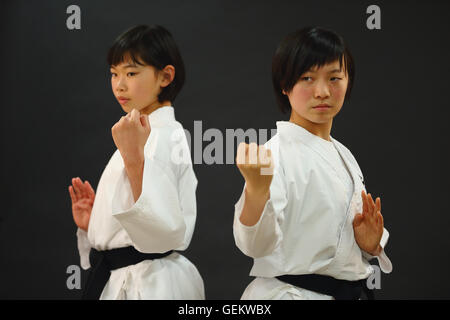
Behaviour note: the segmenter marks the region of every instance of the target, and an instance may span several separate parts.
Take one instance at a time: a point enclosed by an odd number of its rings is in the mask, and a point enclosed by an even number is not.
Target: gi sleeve
[[[180,207],[184,220],[186,227],[183,247],[179,249],[186,249],[190,243],[193,233],[196,220],[196,214],[197,210],[196,203],[196,190],[198,182],[196,178],[195,174],[193,170],[192,164],[189,164],[183,167],[178,187],[180,203]]]
[[[76,233],[77,237],[77,244],[80,257],[80,263],[81,267],[85,270],[89,269],[91,267],[89,257],[90,252],[91,248],[91,245],[88,239],[87,232],[79,228],[78,228]]]
[[[362,251],[363,257],[368,261],[372,260],[373,258],[377,258],[381,270],[385,273],[391,273],[393,268],[390,260],[387,256],[384,249],[387,243],[389,236],[389,235],[388,231],[384,228],[382,237],[380,243],[380,247],[381,245],[382,249],[379,256],[373,256],[368,253],[364,251]]]
[[[241,223],[240,220],[245,201],[246,191],[245,185],[240,198],[235,205],[234,221],[233,226],[233,232],[236,245],[244,254],[253,258],[260,258],[269,255],[275,250],[282,240],[283,236],[280,226],[284,218],[284,210],[287,204],[286,190],[284,186],[283,176],[279,170],[275,170],[272,182],[270,188],[270,196],[265,205],[260,218],[254,226],[247,226]]]
[[[184,219],[178,191],[178,182],[177,175],[175,171],[168,161],[163,161],[155,157],[151,158],[145,154],[142,184],[142,190],[140,195],[136,202],[127,210],[120,212],[113,212],[113,215],[127,232],[135,248],[139,251],[147,253],[161,253],[181,247],[184,241],[186,228],[186,224]],[[117,188],[116,193],[121,192],[121,188]]]

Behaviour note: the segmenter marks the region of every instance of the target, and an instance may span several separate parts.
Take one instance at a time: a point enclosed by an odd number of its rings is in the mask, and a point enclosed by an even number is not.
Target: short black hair
[[[134,63],[141,65],[148,65],[152,66],[157,70],[161,70],[168,65],[173,65],[175,69],[175,76],[172,82],[167,86],[162,89],[158,97],[159,102],[169,101],[173,102],[183,86],[185,79],[185,67],[180,53],[171,33],[163,27],[158,25],[139,25],[129,29],[117,37],[107,53],[107,62],[110,67],[124,62],[125,56],[129,55]]]
[[[326,64],[339,60],[341,69],[344,61],[344,71],[347,71],[348,77],[348,83],[345,100],[349,99],[353,85],[355,74],[355,70],[354,61],[349,49],[341,36],[330,30],[319,27],[313,27],[309,26],[296,31],[286,36],[280,43],[272,59],[272,81],[278,105],[283,113],[287,113],[292,109],[288,97],[282,93],[282,91],[289,92],[297,82],[301,75],[316,66],[319,68]]]

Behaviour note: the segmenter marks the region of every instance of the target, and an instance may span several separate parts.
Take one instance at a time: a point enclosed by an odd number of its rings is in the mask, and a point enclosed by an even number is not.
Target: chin
[[[316,124],[323,124],[327,123],[334,118],[330,116],[323,116],[321,117],[316,117],[312,119],[308,119],[312,122]]]

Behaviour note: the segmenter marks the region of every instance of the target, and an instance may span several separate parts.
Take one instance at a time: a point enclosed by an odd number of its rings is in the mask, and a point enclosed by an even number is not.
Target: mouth
[[[312,108],[314,109],[323,111],[321,110],[327,110],[331,108],[332,107],[327,104],[319,104],[321,105],[317,105]]]
[[[120,104],[125,104],[131,99],[120,97],[118,97],[118,100]]]

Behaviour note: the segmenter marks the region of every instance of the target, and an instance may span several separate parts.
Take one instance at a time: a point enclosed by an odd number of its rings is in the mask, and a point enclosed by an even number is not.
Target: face
[[[329,123],[340,110],[343,105],[348,83],[348,76],[344,69],[344,64],[339,71],[339,61],[337,61],[325,65],[320,68],[314,67],[308,71],[301,75],[299,79],[290,92],[282,92],[288,96],[292,109],[291,117],[301,122],[306,120],[314,124],[324,124]],[[328,106],[321,107],[317,107],[322,104],[326,104]]]
[[[153,109],[162,104],[158,102],[158,96],[162,89],[169,84],[165,70],[158,71],[152,66],[147,65],[143,66],[132,62],[133,61],[127,56],[122,63],[111,67],[111,84],[114,95],[121,105],[123,110],[127,113],[134,108],[145,114],[147,110]]]

